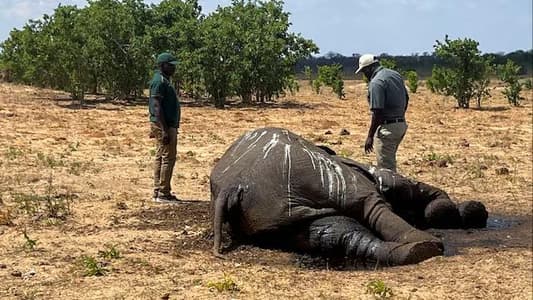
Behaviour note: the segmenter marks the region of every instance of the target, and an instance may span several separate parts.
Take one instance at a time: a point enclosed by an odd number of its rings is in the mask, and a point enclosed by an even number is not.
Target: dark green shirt
[[[404,118],[408,103],[408,94],[402,77],[398,72],[379,66],[374,72],[368,86],[368,98],[371,111],[372,110],[382,110],[383,116],[386,119]]]
[[[177,128],[179,127],[181,110],[180,105],[175,88],[173,86],[169,80],[158,69],[155,73],[150,83],[149,109],[150,121],[157,123],[159,121],[155,112],[155,105],[156,101],[155,97],[159,97],[161,100],[161,107],[167,126]]]

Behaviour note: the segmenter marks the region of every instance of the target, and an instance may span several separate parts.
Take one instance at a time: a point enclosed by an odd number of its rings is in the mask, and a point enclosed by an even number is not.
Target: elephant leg
[[[426,241],[433,242],[443,249],[442,243],[439,239],[428,233],[415,228],[409,224],[391,210],[385,203],[378,192],[373,192],[364,199],[363,213],[363,217],[371,229],[381,236],[383,240],[393,242],[403,243],[424,242]]]
[[[435,243],[426,241],[420,242],[403,244],[394,242],[386,242],[381,240],[370,231],[356,221],[355,219],[343,216],[329,216],[311,222],[303,237],[300,235],[300,241],[306,242],[305,249],[300,250],[319,252],[324,255],[329,256],[342,256],[364,261],[374,261],[381,265],[390,266],[397,265],[414,264],[435,256],[442,255],[442,251]],[[303,247],[303,242],[299,244]]]

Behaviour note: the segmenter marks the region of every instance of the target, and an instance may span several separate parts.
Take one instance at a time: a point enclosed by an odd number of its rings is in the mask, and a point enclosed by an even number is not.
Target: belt
[[[403,118],[398,118],[396,119],[385,120],[381,123],[384,124],[389,124],[396,123],[405,122],[405,119]]]

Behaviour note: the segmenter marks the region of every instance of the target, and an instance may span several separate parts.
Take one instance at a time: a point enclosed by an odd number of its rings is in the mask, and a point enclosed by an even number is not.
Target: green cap
[[[171,54],[168,52],[164,52],[160,54],[159,54],[157,58],[157,64],[168,63],[175,65],[179,64],[178,63],[177,59]]]

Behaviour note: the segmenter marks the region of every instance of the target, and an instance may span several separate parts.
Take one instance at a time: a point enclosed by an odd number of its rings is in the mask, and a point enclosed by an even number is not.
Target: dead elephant
[[[422,183],[410,181],[397,174],[375,169],[335,155],[329,150],[318,147],[297,135],[282,128],[262,128],[248,132],[233,143],[217,163],[210,176],[214,237],[214,254],[220,256],[222,225],[227,221],[233,239],[264,243],[273,242],[299,251],[318,252],[327,255],[342,255],[356,259],[376,261],[383,265],[398,265],[418,263],[429,258],[443,254],[443,244],[439,239],[410,225],[402,218],[430,227],[446,227],[450,210],[455,217],[449,227],[462,227],[462,213],[442,191]]]

